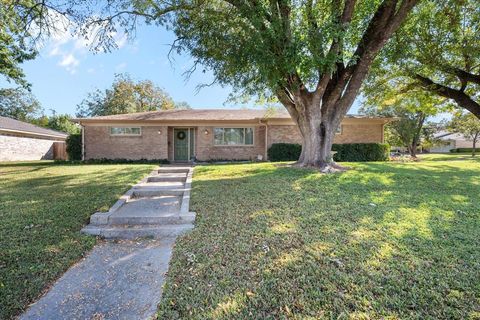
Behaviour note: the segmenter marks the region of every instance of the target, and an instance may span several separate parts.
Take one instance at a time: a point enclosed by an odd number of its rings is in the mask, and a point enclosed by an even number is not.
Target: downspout
[[[262,123],[262,121],[263,120],[259,119],[259,124],[265,124],[264,125],[265,127],[264,152],[264,160],[267,161],[268,161],[268,126],[267,122],[264,122]]]
[[[82,124],[81,126],[82,138],[82,144],[81,157],[82,155],[81,160],[84,161],[85,159],[85,147],[84,128],[85,128]]]
[[[382,132],[381,139],[381,143],[385,143],[384,137],[385,123],[382,123]]]

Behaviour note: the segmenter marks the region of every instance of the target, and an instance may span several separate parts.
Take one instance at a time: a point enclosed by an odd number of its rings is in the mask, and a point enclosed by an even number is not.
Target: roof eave
[[[39,136],[50,137],[55,138],[59,138],[66,139],[68,136],[68,134],[62,135],[57,135],[41,133],[33,132],[32,131],[18,130],[12,129],[0,128],[0,132],[5,131],[3,132],[14,133],[18,133],[30,135]]]

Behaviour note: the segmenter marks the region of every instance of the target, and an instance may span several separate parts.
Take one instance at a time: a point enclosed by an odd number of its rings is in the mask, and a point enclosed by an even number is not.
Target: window
[[[214,128],[214,145],[253,145],[253,128]]]
[[[340,124],[337,128],[335,132],[335,134],[340,134],[341,136],[342,132],[343,126]]]
[[[124,135],[137,136],[141,135],[141,128],[139,127],[110,127],[110,134],[113,135]]]

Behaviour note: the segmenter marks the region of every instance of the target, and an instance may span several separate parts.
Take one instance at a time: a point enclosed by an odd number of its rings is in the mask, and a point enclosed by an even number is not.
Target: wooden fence
[[[67,160],[68,158],[68,156],[66,150],[66,143],[64,142],[54,142],[53,145],[53,156],[54,160]]]

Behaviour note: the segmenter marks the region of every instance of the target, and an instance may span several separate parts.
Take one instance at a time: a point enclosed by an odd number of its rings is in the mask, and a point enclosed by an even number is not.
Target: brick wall
[[[53,159],[53,144],[56,140],[38,139],[39,138],[22,137],[10,135],[0,135],[0,161],[11,161],[34,160],[49,160]]]
[[[85,159],[93,158],[158,159],[166,159],[173,160],[173,126],[142,126],[142,136],[110,136],[109,126],[85,126]],[[245,160],[256,159],[258,155],[265,156],[265,126],[254,126],[254,146],[214,146],[213,126],[197,126],[195,132],[195,154],[198,160],[202,161],[213,160]],[[342,124],[342,133],[335,136],[334,143],[345,143],[382,142],[382,124],[370,123]],[[301,143],[301,136],[296,126],[290,125],[269,125],[268,130],[268,145],[281,142],[290,143]],[[204,130],[208,130],[209,134],[205,135]],[[159,129],[163,134],[158,134]]]
[[[383,136],[383,128],[382,124],[372,123],[353,124],[349,123],[347,124],[342,124],[342,129],[340,134],[335,134],[334,143],[367,143],[382,142]],[[268,127],[268,148],[274,143],[297,143],[301,144],[302,142],[301,136],[297,126],[291,125],[272,125]]]
[[[251,160],[256,159],[258,154],[264,156],[265,152],[265,126],[260,126],[254,127],[254,146],[215,146],[214,143],[213,127],[207,126],[199,126],[197,130],[196,153],[197,159],[201,161],[211,160]],[[209,134],[205,135],[205,130],[208,130]]]
[[[109,127],[105,126],[84,126],[85,152],[85,159],[93,159],[106,158],[113,159],[117,158],[132,159],[168,159],[167,126],[142,126],[141,136],[110,136]]]

